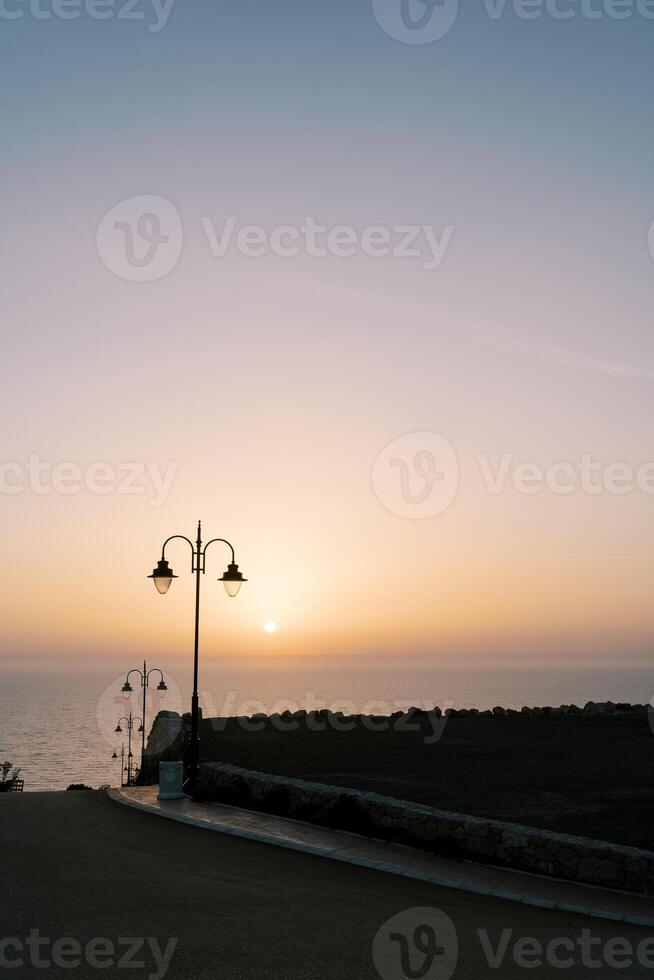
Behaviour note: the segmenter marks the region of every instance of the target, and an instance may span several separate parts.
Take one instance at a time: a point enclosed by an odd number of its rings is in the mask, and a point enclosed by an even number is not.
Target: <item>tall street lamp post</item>
[[[191,715],[191,732],[188,757],[188,767],[184,788],[187,793],[191,792],[198,780],[199,764],[199,716],[198,671],[199,627],[200,577],[205,573],[206,553],[210,545],[217,542],[225,544],[230,549],[231,559],[225,572],[218,580],[222,581],[229,596],[235,597],[245,579],[236,564],[234,548],[227,539],[219,538],[210,539],[203,547],[201,535],[201,522],[198,522],[196,545],[184,535],[172,535],[163,544],[161,558],[150,576],[160,594],[165,594],[176,577],[165,558],[165,548],[170,541],[179,538],[186,541],[190,546],[192,554],[192,573],[196,575],[195,600],[194,655],[194,670]]]
[[[116,733],[122,733],[121,721],[127,722],[128,742],[128,751],[127,755],[128,759],[127,770],[127,786],[132,785],[132,763],[133,755],[131,747],[132,733],[133,727],[136,722],[140,722],[138,732],[141,733],[144,729],[142,718],[137,717],[133,717],[130,710],[129,716],[125,716],[119,719],[118,723],[115,730]]]
[[[150,674],[154,672],[160,674],[160,680],[157,686],[157,690],[163,692],[167,691],[167,686],[164,680],[164,675],[160,668],[154,667],[149,670],[144,659],[142,672],[139,668],[134,668],[127,673],[125,683],[122,688],[123,696],[129,697],[133,690],[129,679],[131,674],[136,673],[139,675],[142,692],[142,716],[143,720],[141,728],[142,733],[141,746],[141,771],[143,771],[145,750],[145,732],[146,710],[146,695],[149,685],[149,680]]]

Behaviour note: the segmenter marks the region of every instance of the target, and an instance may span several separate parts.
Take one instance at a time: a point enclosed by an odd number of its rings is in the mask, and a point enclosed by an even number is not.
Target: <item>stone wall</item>
[[[372,731],[391,729],[403,732],[410,731],[412,723],[427,719],[433,724],[439,722],[437,730],[441,732],[450,718],[487,718],[520,717],[526,719],[533,717],[545,717],[558,718],[573,715],[588,716],[592,715],[617,716],[627,714],[648,714],[654,732],[654,705],[609,702],[587,702],[583,708],[575,705],[523,707],[519,710],[497,706],[492,709],[460,708],[448,708],[443,711],[438,705],[429,709],[413,707],[386,715],[348,715],[341,711],[333,712],[326,708],[310,711],[302,709],[292,712],[288,710],[268,715],[261,713],[230,718],[215,718],[210,720],[216,731],[223,730],[229,721],[235,721],[247,732],[261,731],[268,727],[287,732],[297,730],[302,727],[317,731],[332,727],[338,731],[351,731],[359,725]],[[180,715],[173,711],[160,711],[154,720],[146,748],[146,764],[156,780],[156,766],[159,761],[174,761],[182,758],[190,727],[190,714]]]
[[[448,812],[371,793],[246,770],[226,763],[203,763],[200,768],[200,785],[196,794],[199,799],[246,807],[405,844],[448,856],[505,866],[584,883],[654,895],[654,853],[498,821]]]

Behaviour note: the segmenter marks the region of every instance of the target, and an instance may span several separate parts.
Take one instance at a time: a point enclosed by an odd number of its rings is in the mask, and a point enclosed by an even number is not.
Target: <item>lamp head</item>
[[[168,561],[162,558],[158,563],[149,578],[153,579],[155,586],[160,594],[165,594],[168,590],[173,579],[177,577],[169,566]]]
[[[233,562],[228,564],[227,570],[219,580],[223,582],[227,593],[230,597],[235,597],[239,591],[243,582],[247,581],[240,571],[237,564]]]

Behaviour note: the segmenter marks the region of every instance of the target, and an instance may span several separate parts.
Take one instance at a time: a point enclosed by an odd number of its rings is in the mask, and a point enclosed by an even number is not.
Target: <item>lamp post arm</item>
[[[206,543],[202,552],[202,569],[204,572],[205,564],[205,558],[208,547],[213,543],[218,542],[226,544],[230,550],[232,563],[236,562],[235,561],[235,554],[234,549],[230,542],[225,539],[219,538],[212,539]]]
[[[129,678],[131,674],[135,672],[138,673],[141,679],[141,682],[143,682],[143,673],[141,670],[137,668],[133,668],[127,673],[126,678],[126,682],[129,682]]]
[[[145,674],[146,686],[148,682],[149,677],[152,672],[157,672],[160,674],[162,683],[164,680],[164,676],[163,671],[159,668],[154,667],[148,670],[146,676]]]
[[[193,565],[193,559],[195,559],[196,553],[195,547],[189,538],[183,535],[173,535],[164,541],[162,548],[162,560],[166,559],[165,558],[165,549],[169,542],[176,539],[182,539],[186,541],[189,545],[191,549],[193,558],[192,559],[192,571],[194,570]]]

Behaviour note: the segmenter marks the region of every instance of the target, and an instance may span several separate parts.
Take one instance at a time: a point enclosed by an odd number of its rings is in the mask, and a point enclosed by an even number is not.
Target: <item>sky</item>
[[[446,664],[648,662],[651,653],[654,479],[651,404],[654,357],[651,322],[654,293],[654,142],[651,120],[651,18],[648,5],[585,0],[526,6],[492,1],[430,7],[414,1],[384,0],[185,2],[2,0],[0,14],[3,317],[1,507],[3,660],[18,665],[36,658],[87,665],[102,657],[179,655],[191,642],[193,586],[188,545],[175,541],[166,554],[179,578],[162,598],[147,579],[169,534],[193,536],[200,518],[207,536],[229,538],[248,583],[234,600],[218,584],[229,554],[216,545],[209,553],[202,595],[202,651],[207,658],[392,657]]]

